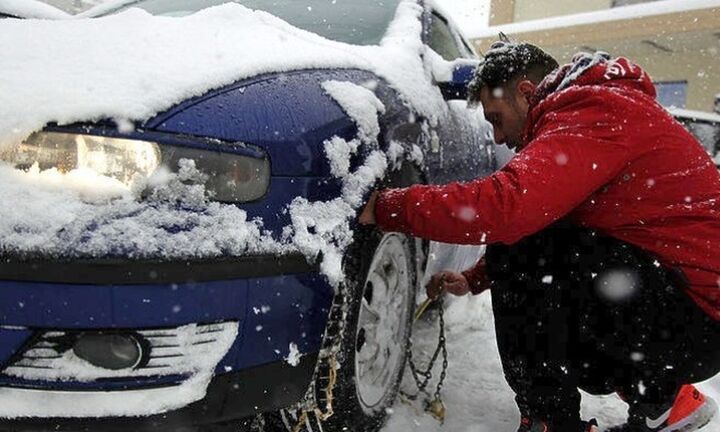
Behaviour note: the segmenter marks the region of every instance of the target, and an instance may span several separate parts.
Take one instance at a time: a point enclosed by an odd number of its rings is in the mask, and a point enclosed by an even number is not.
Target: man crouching
[[[595,421],[581,421],[579,387],[595,395],[616,392],[630,405],[628,422],[612,431],[672,432],[693,431],[708,423],[719,408],[691,384],[714,376],[720,367],[720,174],[700,144],[656,102],[652,79],[638,66],[623,58],[612,59],[605,53],[579,55],[562,67],[535,45],[505,41],[493,44],[470,87],[470,101],[482,103],[486,119],[494,126],[495,141],[513,146],[520,151],[500,172],[468,183],[392,189],[373,194],[359,222],[446,243],[488,244],[487,256],[468,272],[436,274],[427,288],[431,298],[444,289],[454,294],[479,293],[490,284],[498,345],[506,378],[515,393],[522,420],[517,432],[574,432],[595,430]]]

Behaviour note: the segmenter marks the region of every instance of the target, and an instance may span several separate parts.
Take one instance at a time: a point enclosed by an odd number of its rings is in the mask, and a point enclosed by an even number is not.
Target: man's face
[[[526,96],[520,89],[520,83],[515,84],[509,84],[505,87],[494,89],[483,87],[480,94],[480,100],[483,106],[485,118],[492,124],[494,131],[494,138],[497,143],[505,143],[508,147],[520,150],[522,146],[522,133],[526,122],[529,105]],[[522,81],[526,84],[530,81]]]

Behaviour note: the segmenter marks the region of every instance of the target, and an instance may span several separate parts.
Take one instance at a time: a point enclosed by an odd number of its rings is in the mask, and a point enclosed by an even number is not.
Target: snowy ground
[[[391,417],[382,432],[414,431],[419,432],[450,431],[455,432],[514,432],[519,422],[519,415],[513,400],[514,395],[505,382],[495,341],[489,292],[479,296],[450,299],[446,303],[445,314],[449,356],[448,376],[442,394],[447,410],[445,422],[441,424],[423,411],[422,404],[417,402],[411,405],[399,400],[395,405]],[[585,418],[596,417],[603,428],[624,422],[628,406],[616,397],[596,397],[584,394],[582,412]],[[436,315],[418,322],[414,330],[415,348],[416,355],[431,354],[437,343],[437,328]],[[705,393],[720,401],[720,375],[700,386]],[[711,422],[701,432],[720,432],[720,414]],[[413,393],[412,378],[407,374],[403,382],[403,389]],[[440,369],[436,368],[436,376]]]

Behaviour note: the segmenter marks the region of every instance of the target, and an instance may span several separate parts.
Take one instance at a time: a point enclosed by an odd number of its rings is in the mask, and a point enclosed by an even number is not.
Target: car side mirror
[[[467,59],[459,59],[452,62],[447,62],[444,66],[450,70],[440,71],[436,68],[435,75],[437,83],[445,100],[466,100],[468,94],[467,87],[473,78],[480,61]]]

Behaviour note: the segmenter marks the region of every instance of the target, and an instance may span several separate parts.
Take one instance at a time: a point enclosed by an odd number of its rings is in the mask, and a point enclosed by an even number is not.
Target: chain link
[[[429,363],[426,368],[422,370],[418,368],[413,358],[412,347],[412,338],[410,338],[406,351],[406,356],[411,373],[418,389],[417,393],[413,395],[405,393],[403,394],[411,400],[415,400],[420,394],[424,394],[429,397],[431,396],[427,388],[433,376],[433,370],[438,359],[442,354],[442,367],[439,379],[433,396],[435,401],[441,401],[441,391],[447,374],[448,362],[448,357],[446,345],[444,313],[444,307],[442,297],[438,301],[439,325],[439,331],[438,344],[434,351]]]
[[[442,300],[439,305],[440,308],[439,313],[439,340],[438,345],[441,347],[443,360],[441,373],[439,381],[437,384],[436,391],[434,395],[436,400],[441,401],[440,393],[444,384],[445,379],[447,374],[448,364],[448,356],[446,344],[445,330],[444,313],[444,305]]]
[[[338,357],[341,353],[341,346],[344,333],[347,310],[347,286],[341,284],[336,295],[330,312],[325,334],[323,348],[318,359],[318,366],[316,370],[316,376],[322,375],[323,367],[327,367],[327,385],[322,390],[325,396],[325,412],[320,409],[318,399],[314,390],[310,407],[305,407],[300,414],[292,432],[299,432],[307,425],[309,431],[313,429],[309,428],[309,415],[313,414],[318,422],[318,427],[322,429],[321,422],[325,421],[334,415],[333,402],[333,394],[337,379]]]
[[[309,415],[314,414],[319,426],[334,414],[333,405],[333,391],[336,384],[337,356],[341,354],[341,345],[345,328],[345,317],[347,313],[347,287],[341,285],[332,308],[325,338],[325,349],[321,350],[319,365],[325,359],[328,370],[327,384],[323,390],[325,394],[325,412],[320,409],[316,397],[310,407],[303,409],[295,425],[291,432],[300,432],[304,426],[309,426]],[[439,329],[438,344],[434,351],[429,363],[424,370],[420,370],[413,359],[412,348],[412,336],[408,341],[406,352],[407,361],[418,390],[416,394],[412,395],[402,392],[401,394],[411,400],[415,400],[421,394],[425,394],[428,398],[433,397],[433,401],[442,404],[441,391],[447,375],[448,363],[448,354],[446,344],[443,298],[438,298]],[[433,370],[437,361],[442,355],[442,367],[435,390],[432,395],[426,390],[433,377]],[[322,369],[321,365],[318,369],[318,374]]]

